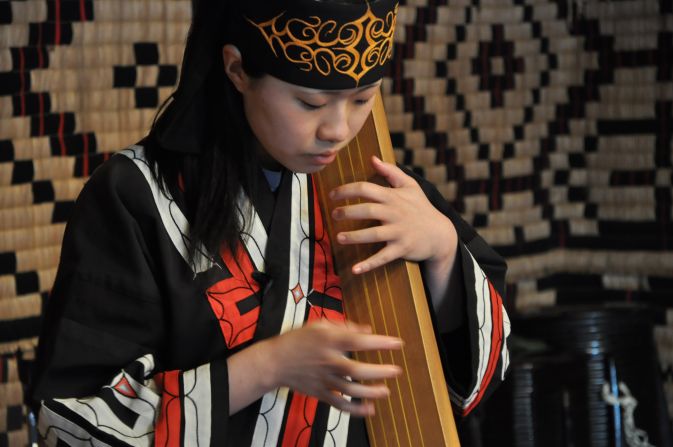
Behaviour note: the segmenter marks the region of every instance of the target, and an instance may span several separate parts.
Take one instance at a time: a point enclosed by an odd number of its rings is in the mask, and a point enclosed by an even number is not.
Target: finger
[[[402,257],[402,250],[394,245],[387,245],[370,257],[352,266],[352,272],[355,274],[360,274],[368,272],[394,261]]]
[[[362,181],[360,182],[354,182],[339,186],[332,190],[329,195],[330,199],[334,200],[363,199],[364,201],[377,202],[384,202],[390,194],[390,188],[369,182]]]
[[[345,331],[334,335],[335,344],[334,349],[343,352],[374,351],[372,350],[397,350],[402,348],[404,342],[400,338],[392,336],[376,334],[356,333]],[[345,373],[341,372],[340,375],[348,375]],[[343,360],[351,361],[344,357]]]
[[[322,318],[322,319],[315,321],[307,323],[306,327],[316,325],[322,325],[328,328],[335,328],[344,330],[355,333],[362,334],[372,334],[372,327],[368,324],[363,324],[350,320],[336,321],[330,320],[326,318]]]
[[[330,376],[326,381],[326,385],[332,389],[349,396],[362,399],[377,399],[384,398],[390,395],[390,391],[386,385],[382,384],[370,384],[368,385],[352,381],[340,376]]]
[[[351,400],[335,392],[322,396],[318,396],[319,399],[340,410],[345,411],[353,415],[365,417],[374,415],[375,411],[374,403],[366,401]]]
[[[373,380],[377,381],[381,380],[394,378],[400,375],[402,371],[399,366],[390,364],[381,365],[362,362],[350,359],[344,357],[342,361],[333,365],[332,374],[339,376],[347,376],[357,381],[366,380]]]
[[[347,232],[341,232],[337,234],[337,241],[341,244],[346,245],[357,244],[372,243],[387,242],[395,238],[395,234],[392,228],[386,225],[380,225]]]
[[[384,177],[389,184],[394,188],[398,188],[409,185],[416,184],[416,181],[394,164],[384,162],[375,156],[372,156],[372,164],[377,173]]]
[[[345,319],[344,324],[346,328],[355,332],[361,333],[370,334],[372,333],[372,329],[371,325],[367,324],[358,323],[352,320],[346,320]]]
[[[386,206],[376,203],[368,202],[366,203],[362,203],[343,206],[335,208],[332,213],[332,217],[336,220],[353,219],[369,219],[382,221],[387,217]]]

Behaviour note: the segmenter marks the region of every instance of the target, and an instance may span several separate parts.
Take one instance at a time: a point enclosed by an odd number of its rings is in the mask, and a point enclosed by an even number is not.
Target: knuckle
[[[321,400],[322,400],[335,408],[344,409],[340,407],[343,405],[343,399],[338,398],[336,394],[330,392],[322,396]]]
[[[367,263],[367,266],[369,270],[373,270],[377,268],[385,263],[381,256],[377,255],[369,259]]]
[[[346,376],[353,377],[357,372],[357,368],[349,361],[347,362],[342,362],[337,365],[337,374],[342,377]]]
[[[409,239],[403,238],[400,241],[400,246],[402,253],[409,253],[413,247],[413,244]]]
[[[378,226],[371,229],[374,237],[378,240],[383,240],[385,234],[384,230],[382,226]]]
[[[376,267],[377,266],[383,265],[389,262],[390,257],[388,253],[390,253],[388,251],[384,251],[380,253],[380,254],[375,260]]]
[[[323,333],[323,342],[324,342],[326,346],[332,346],[339,345],[340,343],[340,337],[339,337],[332,331],[328,330],[328,328],[324,326]]]

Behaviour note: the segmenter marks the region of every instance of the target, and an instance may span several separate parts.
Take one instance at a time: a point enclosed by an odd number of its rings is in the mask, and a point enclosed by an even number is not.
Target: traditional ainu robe
[[[311,175],[285,172],[276,191],[262,189],[251,199],[241,196],[239,212],[246,225],[235,253],[226,250],[213,258],[201,249],[193,262],[187,260],[188,229],[179,194],[161,190],[152,177],[140,146],[135,146],[115,156],[95,172],[83,190],[65,233],[60,265],[45,317],[32,396],[39,415],[38,428],[49,444],[99,443],[117,445],[215,445],[219,446],[334,445],[366,445],[362,420],[287,388],[277,389],[230,417],[227,357],[255,342],[322,318],[344,320],[341,292]],[[504,263],[427,182],[418,179],[432,203],[453,220],[459,234],[459,267],[465,296],[451,298],[464,303],[456,325],[437,321],[439,340],[448,361],[447,378],[456,412],[468,412],[503,378],[508,360],[506,341],[510,326],[500,298],[504,288]]]

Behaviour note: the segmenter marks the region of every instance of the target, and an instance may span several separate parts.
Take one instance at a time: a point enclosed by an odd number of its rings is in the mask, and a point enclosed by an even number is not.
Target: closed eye
[[[365,105],[371,101],[374,97],[373,95],[372,97],[364,99],[357,99],[354,101],[356,105],[360,106]]]
[[[297,100],[305,109],[310,110],[316,110],[321,108],[324,107],[324,104],[313,104],[297,98]]]

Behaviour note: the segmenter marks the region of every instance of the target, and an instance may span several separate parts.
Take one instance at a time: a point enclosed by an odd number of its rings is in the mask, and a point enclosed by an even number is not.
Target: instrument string
[[[422,428],[420,421],[419,414],[417,407],[415,396],[411,382],[412,378],[408,372],[409,369],[406,356],[403,351],[402,356],[404,364],[405,377],[407,377],[406,382],[408,386],[413,410],[413,414],[415,418],[417,426],[421,439],[421,445],[425,445]],[[395,307],[391,306],[392,307],[393,317],[399,334],[399,323]],[[386,282],[389,283],[389,273],[387,267],[384,268],[384,273],[386,277]]]
[[[384,357],[402,368],[405,377],[384,380],[391,392],[387,399],[374,401],[377,411],[367,422],[370,444],[375,447],[442,445],[446,442],[457,443],[454,421],[451,417],[445,428],[446,404],[443,399],[449,394],[440,389],[441,396],[435,396],[442,384],[436,376],[436,362],[420,365],[423,359],[429,362],[437,356],[426,339],[428,327],[423,290],[417,266],[400,260],[360,275],[354,275],[351,270],[353,263],[358,262],[375,253],[380,244],[355,244],[351,247],[341,246],[336,240],[337,231],[355,231],[369,224],[365,221],[327,219],[338,266],[342,271],[342,289],[345,309],[349,320],[370,323],[374,333],[410,338],[412,343],[399,351],[365,351],[353,352],[356,359],[374,364],[384,364]],[[394,163],[394,159],[386,122],[382,99],[379,91],[372,111],[362,131],[338,154],[332,167],[318,174],[323,210],[328,213],[334,208],[328,196],[330,188],[353,182],[366,181],[375,173],[369,159],[374,153],[385,162]],[[362,198],[344,200],[346,205],[360,204],[367,201]],[[422,431],[421,418],[424,418],[427,430]],[[437,399],[428,401],[429,396]]]
[[[373,333],[378,333],[375,320],[373,318],[373,313],[370,304],[371,300],[368,286],[364,276],[360,275],[361,290],[365,292],[365,301],[367,305],[369,317],[372,327]],[[350,174],[355,175],[350,154],[350,150],[346,151],[342,151],[337,157],[340,184],[347,184],[344,171],[344,163],[342,163],[342,158],[348,157],[348,163],[350,166]],[[379,410],[375,415],[378,420],[378,426],[382,428],[385,426],[383,422],[383,416]],[[357,356],[365,356],[367,363],[373,363],[370,357],[370,352],[359,352]],[[358,259],[362,258],[362,253],[358,244],[355,244],[353,248],[355,251]],[[383,445],[389,446],[385,430],[382,430],[383,436]],[[378,363],[381,364],[383,363],[380,352],[375,354],[378,358]],[[373,431],[372,435],[375,447],[379,443]],[[350,231],[354,229],[356,224],[352,223],[346,228]],[[351,291],[355,291],[356,287],[351,287]],[[352,309],[356,309],[359,306],[351,306]],[[351,205],[351,201],[347,200],[346,203]],[[362,317],[357,320],[363,321]],[[349,275],[353,275],[349,271]]]
[[[343,303],[344,309],[344,314],[347,320],[362,321],[362,318],[358,318],[358,311],[357,306],[352,306],[347,309],[345,307],[345,303]],[[328,201],[327,192],[323,187],[318,188],[322,203],[325,204],[329,203]],[[332,219],[327,216],[323,219],[330,228],[329,233],[332,234],[336,234],[336,232]],[[348,295],[349,287],[343,282],[341,286],[342,294],[342,301],[346,301],[343,299]],[[377,447],[376,438],[370,440],[371,447]],[[359,352],[361,353],[354,353],[357,359],[365,353]],[[339,159],[340,155],[338,154],[336,164],[340,165]],[[369,293],[365,290],[365,297]],[[341,168],[339,168],[340,172]]]
[[[392,160],[386,160],[386,155],[390,155],[392,148],[389,144],[389,139],[384,144],[379,137],[378,128],[378,124],[375,118],[376,113],[378,112],[385,117],[381,93],[379,92],[375,100],[375,105],[372,113],[373,127],[375,134],[374,138],[380,150],[382,160],[388,162],[394,162],[394,155]],[[415,394],[413,391],[412,381],[415,379],[409,374],[409,367],[406,352],[403,348],[402,353],[403,366],[405,381],[408,387],[417,429],[421,440],[421,445],[425,445]],[[387,264],[382,268],[385,276],[385,282],[388,287],[389,299],[394,323],[398,334],[400,334],[400,328],[397,313],[392,294],[393,290],[389,277],[390,265]],[[389,137],[387,126],[384,126],[382,139],[384,140]],[[410,437],[408,422],[405,415],[405,424],[407,424],[407,433]],[[357,149],[362,160],[362,151],[359,145]],[[402,398],[401,390],[398,387],[400,398]],[[365,171],[363,162],[363,173]]]
[[[397,426],[397,417],[392,417],[393,424],[399,446],[401,437],[405,434],[411,444],[411,441],[408,423],[400,386],[400,382],[403,378],[393,379],[394,385],[397,389],[397,396],[399,399],[399,404],[402,411],[402,417],[406,433],[401,433]],[[391,330],[386,317],[389,316],[382,299],[382,293],[379,284],[379,278],[380,272],[374,271],[369,273],[374,279],[374,284],[379,305],[379,311],[383,322],[385,334],[391,335]],[[360,171],[362,174],[362,181],[367,181],[366,175],[367,169],[360,140],[356,135],[355,142],[355,150],[358,156],[360,164]],[[392,287],[388,280],[387,279],[387,274],[384,282],[387,292],[386,294],[389,305],[393,308]],[[391,411],[391,415],[395,414],[392,408],[392,400],[394,396],[392,393],[387,400]],[[389,351],[390,362],[395,364],[393,351]],[[392,335],[400,337],[399,325],[396,323],[397,332]],[[409,376],[405,367],[404,381],[409,381]],[[404,359],[404,351],[402,350],[401,354]],[[390,381],[386,381],[390,387]]]
[[[367,297],[366,302],[370,321],[376,326],[376,319],[374,318],[376,310],[372,307],[373,301],[371,298],[372,294],[367,280],[366,275],[374,278],[374,283],[376,286],[376,277],[373,271],[360,276],[360,280],[367,292]],[[365,171],[361,171],[361,178],[358,177],[358,171],[355,167],[352,156],[352,151],[349,150],[347,154],[353,181],[362,181],[366,179]],[[377,417],[383,422],[384,416],[382,405],[386,404],[390,413],[390,419],[393,424],[394,432],[397,433],[395,418],[392,416],[394,413],[390,399],[386,399],[384,404],[378,406],[380,410],[377,413]],[[361,248],[360,244],[355,244],[355,249],[357,253],[357,258],[361,259],[366,255],[371,254],[367,252],[363,255],[364,248]],[[372,327],[375,333],[383,333],[389,336],[385,323],[385,319],[383,319],[383,331],[381,331],[382,328]],[[381,351],[376,351],[376,355],[379,364],[383,364],[384,360]],[[387,429],[382,430],[384,438],[385,444],[389,446]],[[384,318],[380,307],[378,315]],[[356,151],[359,146],[357,142],[358,138],[356,136]],[[362,199],[357,199],[358,203],[362,203]],[[386,426],[382,423],[381,428]],[[387,385],[389,380],[385,380]],[[380,297],[376,297],[378,298],[380,302]]]

